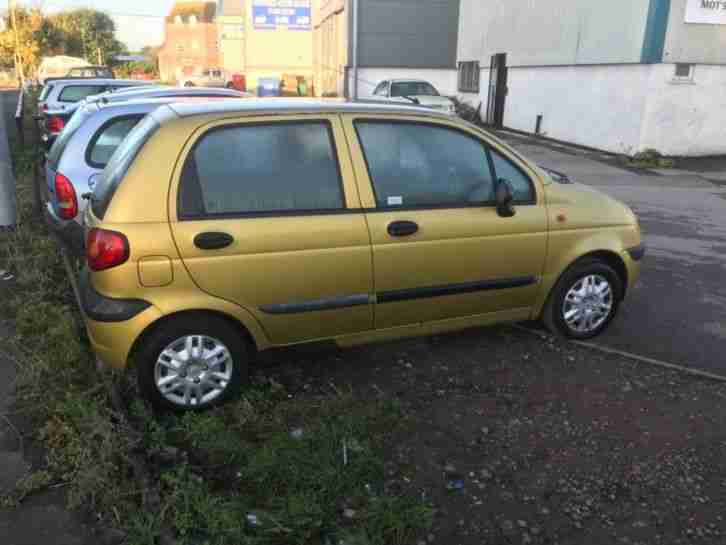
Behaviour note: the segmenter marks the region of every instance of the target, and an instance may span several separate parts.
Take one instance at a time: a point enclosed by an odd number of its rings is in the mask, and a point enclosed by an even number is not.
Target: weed
[[[396,404],[357,399],[349,392],[333,396],[291,400],[282,385],[267,379],[251,386],[240,399],[214,411],[180,416],[155,414],[139,398],[132,378],[97,374],[86,339],[77,335],[75,321],[78,315],[56,244],[33,216],[33,198],[27,154],[15,148],[20,218],[18,229],[0,247],[0,265],[14,269],[18,289],[5,308],[17,319],[15,346],[22,363],[18,371],[18,405],[34,420],[36,437],[46,445],[46,465],[19,484],[14,494],[0,500],[8,508],[51,483],[64,483],[70,505],[92,511],[104,525],[119,527],[133,545],[156,545],[161,536],[184,543],[294,545],[344,539],[346,543],[362,545],[404,545],[431,525],[431,508],[416,498],[389,496],[385,492],[383,463],[387,445],[407,423]],[[124,410],[110,391],[120,392]]]

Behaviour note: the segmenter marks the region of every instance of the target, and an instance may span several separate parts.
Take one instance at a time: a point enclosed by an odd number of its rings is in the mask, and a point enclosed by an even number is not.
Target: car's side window
[[[493,203],[494,195],[494,181],[489,160],[483,143],[465,132],[439,125],[411,122],[358,121],[354,124],[364,153],[378,208],[467,206]]]
[[[532,203],[536,201],[536,196],[533,185],[529,177],[518,167],[509,160],[491,148],[490,152],[497,179],[505,179],[511,183],[514,191],[514,197],[515,203]]]
[[[105,167],[111,157],[123,140],[144,116],[138,115],[115,119],[103,125],[94,135],[89,144],[86,156],[88,164],[95,168],[101,169]]]
[[[182,176],[179,194],[179,216],[183,219],[220,216],[271,215],[290,213],[330,212],[345,209],[341,177],[331,127],[327,121],[307,121],[239,125],[213,129],[202,136],[187,157]]]

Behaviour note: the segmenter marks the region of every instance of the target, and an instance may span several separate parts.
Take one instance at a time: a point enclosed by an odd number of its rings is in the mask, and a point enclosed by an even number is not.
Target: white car
[[[221,69],[206,69],[200,74],[183,76],[180,82],[186,87],[193,87],[197,86],[206,87],[224,87],[231,88],[233,85],[231,79],[225,71]]]
[[[373,100],[379,100],[401,102],[405,102],[446,112],[452,114],[456,114],[456,108],[454,102],[449,98],[441,95],[432,84],[424,80],[402,79],[392,79],[380,82],[376,87],[373,93]]]

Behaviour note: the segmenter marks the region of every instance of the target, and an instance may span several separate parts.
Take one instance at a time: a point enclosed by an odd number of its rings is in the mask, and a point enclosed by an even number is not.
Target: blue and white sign
[[[302,30],[307,31],[311,30],[311,0],[253,0],[253,24],[256,29],[274,29],[285,28],[289,30]]]

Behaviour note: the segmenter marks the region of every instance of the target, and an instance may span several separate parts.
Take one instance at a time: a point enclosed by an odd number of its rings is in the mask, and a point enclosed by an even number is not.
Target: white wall
[[[548,137],[619,153],[633,154],[639,146],[642,118],[645,110],[650,67],[646,65],[616,65],[610,66],[576,66],[564,67],[510,68],[508,78],[509,93],[506,100],[504,126],[534,133],[537,115],[543,115],[541,130]],[[479,95],[463,95],[470,104],[482,103],[482,114],[486,111],[489,73],[487,69],[482,70]]]
[[[370,98],[375,88],[382,80],[398,78],[404,79],[408,78],[425,80],[429,82],[443,95],[452,95],[456,94],[457,81],[457,71],[454,69],[416,69],[394,68],[360,68],[358,72],[358,92],[360,98]],[[353,89],[353,70],[349,69],[351,81],[349,86],[351,97]]]
[[[671,5],[664,52],[664,62],[698,63],[715,64],[726,64],[726,25],[696,24],[685,24],[685,13],[687,0],[671,0]]]
[[[648,101],[641,138],[641,149],[653,148],[665,154],[690,156],[726,154],[726,66],[704,65],[695,65],[692,83],[673,82],[674,64],[653,65],[648,90]]]
[[[640,61],[650,0],[609,0],[605,2],[589,0],[461,0],[459,34],[458,61],[479,60],[482,66],[488,66],[491,54],[507,52],[509,66],[526,66],[615,63],[636,63]]]
[[[509,68],[508,91],[504,120],[504,126],[534,134],[537,115],[543,115],[542,131],[547,137],[617,153],[632,155],[637,152],[653,148],[666,155],[692,156],[726,154],[726,126],[724,115],[726,111],[726,66],[695,65],[693,82],[674,81],[675,65],[671,64],[631,65]],[[461,95],[472,105],[482,104],[482,116],[486,109],[489,72],[482,69],[479,95]]]

